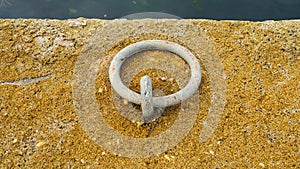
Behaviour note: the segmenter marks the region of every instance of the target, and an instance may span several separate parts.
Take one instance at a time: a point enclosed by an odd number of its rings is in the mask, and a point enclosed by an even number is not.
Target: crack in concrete
[[[46,74],[39,77],[33,78],[24,78],[20,80],[13,80],[0,82],[0,85],[26,85],[34,83],[36,83],[47,78],[51,76],[51,73],[50,72]]]

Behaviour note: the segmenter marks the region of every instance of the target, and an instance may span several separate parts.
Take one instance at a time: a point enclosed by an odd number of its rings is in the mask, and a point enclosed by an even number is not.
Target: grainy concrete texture
[[[200,110],[196,122],[186,137],[174,147],[164,153],[157,156],[144,158],[133,158],[123,157],[106,150],[95,142],[84,129],[74,108],[72,90],[72,83],[75,64],[86,44],[90,43],[90,39],[100,36],[103,25],[115,22],[124,25],[145,24],[154,27],[158,27],[155,20],[117,21],[78,18],[69,20],[5,19],[0,19],[0,168],[300,168],[300,62],[300,20],[255,22],[239,21],[186,20],[180,20],[175,22],[188,22],[198,28],[210,39],[223,66],[226,79],[226,104],[220,121],[212,136],[202,143],[198,141],[203,125],[203,121],[209,112],[211,90],[210,81],[205,68],[202,73],[202,81],[200,87]],[[99,74],[96,85],[99,90],[94,90],[100,105],[110,105],[111,99],[110,92],[104,92],[111,89],[107,74],[111,55],[131,43],[146,39],[164,39],[180,43],[188,48],[193,37],[178,42],[176,38],[154,32],[150,34],[137,34],[133,32],[122,42],[115,42],[115,46],[110,49],[102,48],[107,55],[108,61],[101,63],[103,72]],[[108,123],[121,133],[133,137],[149,137],[149,131],[158,134],[172,125],[167,121],[175,118],[167,115],[154,124],[134,124],[123,118],[106,117]],[[172,94],[172,87],[177,91],[178,85],[171,84],[174,79],[166,82],[162,80],[152,80],[156,84],[165,84]],[[162,77],[164,72],[152,70],[145,70]],[[103,111],[109,112],[113,107],[102,107]],[[108,34],[105,41],[115,41]],[[153,125],[159,126],[154,131]],[[135,80],[138,85],[138,78],[138,74]],[[164,20],[166,23],[175,21]],[[206,64],[200,61],[202,66]],[[102,46],[97,47],[101,50]]]

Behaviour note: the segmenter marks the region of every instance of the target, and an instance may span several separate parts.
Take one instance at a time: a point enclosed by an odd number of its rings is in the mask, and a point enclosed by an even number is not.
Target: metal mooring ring
[[[211,138],[217,128],[222,116],[226,102],[226,76],[222,62],[209,36],[197,25],[188,20],[162,20],[157,19],[153,20],[117,20],[106,23],[97,32],[84,46],[82,52],[75,62],[72,83],[73,91],[72,89],[74,109],[78,117],[81,126],[86,133],[95,143],[113,154],[120,156],[132,158],[147,158],[156,156],[172,149],[187,136],[194,137],[195,132],[189,133],[196,123],[198,125],[203,125],[201,132],[199,130],[199,142],[200,144],[210,139],[213,143],[215,137]],[[187,44],[189,49],[197,54],[197,58],[203,63],[203,68],[207,70],[207,78],[211,80],[209,83],[211,94],[207,96],[210,101],[209,109],[207,113],[207,117],[201,122],[197,120],[200,110],[200,101],[201,97],[198,89],[192,97],[182,102],[176,119],[172,125],[162,133],[154,136],[143,138],[137,138],[124,135],[108,124],[103,111],[100,106],[96,96],[97,86],[96,80],[101,70],[106,68],[99,69],[99,65],[103,62],[107,63],[107,51],[111,50],[117,44],[129,38],[132,33],[137,37],[143,38],[146,35],[156,34],[171,37]],[[179,82],[180,86],[187,83],[179,78],[173,77]],[[139,69],[147,67],[147,63],[140,65]],[[109,106],[111,103],[102,102],[103,106]],[[123,123],[120,123],[122,128],[127,126]],[[112,99],[113,102],[117,99]]]
[[[135,43],[128,46],[119,51],[113,59],[110,65],[109,72],[109,78],[112,86],[115,91],[122,97],[133,103],[138,104],[142,104],[143,108],[143,102],[148,101],[152,107],[166,107],[174,105],[179,103],[187,99],[192,96],[199,86],[201,81],[201,68],[199,63],[196,57],[186,48],[176,43],[171,42],[163,40],[147,40]],[[130,57],[140,52],[146,51],[149,50],[154,50],[167,51],[176,54],[186,61],[190,67],[191,73],[190,81],[188,83],[183,89],[173,94],[165,96],[157,97],[152,97],[152,93],[150,93],[151,97],[149,101],[148,95],[149,97],[149,90],[147,94],[143,95],[143,93],[139,94],[131,90],[125,86],[121,79],[120,74],[120,70],[124,62]],[[152,84],[149,81],[145,84]],[[141,89],[143,84],[141,82]]]

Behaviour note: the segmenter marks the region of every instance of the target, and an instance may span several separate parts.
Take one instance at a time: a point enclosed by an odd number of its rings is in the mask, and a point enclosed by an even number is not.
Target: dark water
[[[143,12],[160,12],[169,13],[184,18],[224,19],[245,20],[267,20],[271,19],[275,20],[288,19],[300,19],[300,0],[0,0],[1,4],[0,11],[0,18],[55,18],[60,19],[81,17],[109,19],[117,18],[134,13]]]

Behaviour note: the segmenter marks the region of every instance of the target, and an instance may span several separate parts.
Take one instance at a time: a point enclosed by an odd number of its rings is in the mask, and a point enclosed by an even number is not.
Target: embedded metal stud
[[[143,76],[140,81],[140,90],[142,98],[141,100],[142,112],[144,117],[144,121],[147,122],[154,120],[153,118],[154,116],[154,110],[152,98],[152,81],[150,77],[148,76]]]

